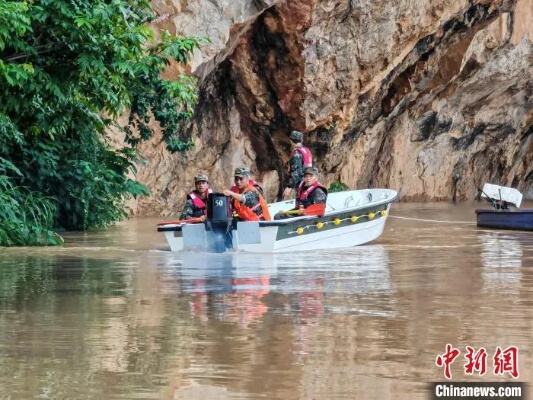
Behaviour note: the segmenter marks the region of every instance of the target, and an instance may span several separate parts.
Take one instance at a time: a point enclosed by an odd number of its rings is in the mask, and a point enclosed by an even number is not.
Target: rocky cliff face
[[[533,145],[532,112],[533,32],[531,25],[533,7],[530,0],[431,0],[390,2],[370,0],[290,0],[270,1],[175,0],[153,2],[161,17],[160,27],[179,34],[207,34],[213,41],[193,62],[191,68],[200,78],[200,98],[194,119],[189,128],[195,142],[194,149],[183,155],[169,155],[157,140],[143,145],[145,164],[141,165],[137,178],[151,187],[153,195],[134,204],[134,213],[170,215],[179,208],[197,170],[207,170],[215,187],[226,187],[231,183],[233,167],[248,164],[266,187],[271,201],[280,191],[289,151],[287,134],[292,128],[305,131],[305,141],[313,151],[324,182],[341,181],[351,187],[390,187],[398,190],[404,200],[470,199],[476,197],[476,187],[488,182],[514,186],[533,198]]]

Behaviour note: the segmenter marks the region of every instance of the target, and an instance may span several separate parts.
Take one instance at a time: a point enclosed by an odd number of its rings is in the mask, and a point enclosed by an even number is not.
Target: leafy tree
[[[126,197],[148,194],[146,187],[127,177],[133,171],[137,145],[152,136],[152,125],[159,124],[169,151],[183,151],[191,146],[191,139],[179,128],[191,115],[196,98],[196,81],[187,75],[173,81],[163,80],[160,75],[172,61],[185,62],[201,41],[195,38],[178,38],[165,34],[156,42],[148,23],[155,17],[147,0],[38,0],[12,1],[0,0],[0,245],[43,244],[57,243],[59,238],[51,232],[53,226],[69,229],[85,229],[103,227],[124,217],[123,204]],[[112,146],[106,134],[111,127],[124,133],[123,146]],[[127,126],[119,126],[116,121],[125,112],[129,113]]]

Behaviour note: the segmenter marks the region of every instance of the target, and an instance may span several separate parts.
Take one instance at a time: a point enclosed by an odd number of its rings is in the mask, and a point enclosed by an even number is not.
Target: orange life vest
[[[253,179],[249,179],[249,184],[250,184],[259,191],[259,192],[264,198],[264,191],[260,184],[254,180]],[[235,185],[233,185],[230,190],[235,193],[239,193],[239,190],[237,186]]]
[[[258,193],[259,203],[252,207],[245,206],[244,204],[237,200],[233,199],[232,204],[234,210],[243,221],[257,221],[262,220],[269,221],[272,219],[269,212],[268,206],[266,202],[260,192],[249,182],[248,188],[247,186],[241,193],[236,186],[232,187],[231,191],[241,194],[251,191]],[[261,212],[257,215],[255,211],[260,207]]]

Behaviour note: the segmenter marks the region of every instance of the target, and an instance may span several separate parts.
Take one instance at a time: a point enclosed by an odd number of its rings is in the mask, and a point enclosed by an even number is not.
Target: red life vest
[[[298,152],[301,154],[303,161],[303,167],[312,167],[313,161],[312,154],[310,150],[306,147],[304,146],[300,146],[302,147],[297,147],[293,150],[291,154],[291,158],[293,157],[296,152]]]
[[[201,209],[205,216],[206,214],[207,216],[207,211],[205,202],[204,201],[196,190],[194,190],[188,194],[188,197],[192,200],[193,204],[193,205],[199,209]],[[212,189],[208,189],[208,194],[213,193]]]
[[[318,182],[318,180],[315,180],[315,182],[309,186],[306,190],[303,190],[304,185],[304,181],[301,182],[297,190],[297,193],[296,198],[299,202],[304,203],[305,203],[309,196],[315,189],[320,188],[327,194],[327,190],[323,185]]]

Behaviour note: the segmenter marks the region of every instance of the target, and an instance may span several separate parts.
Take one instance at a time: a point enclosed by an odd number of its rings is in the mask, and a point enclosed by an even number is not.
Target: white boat
[[[216,224],[209,224],[210,214],[208,210],[208,222],[199,224],[163,223],[158,225],[158,231],[163,232],[172,251],[190,250],[195,251],[213,251],[220,252],[229,249],[263,253],[273,252],[339,248],[356,246],[375,240],[382,234],[391,205],[397,196],[397,192],[389,189],[366,189],[331,193],[328,195],[325,215],[321,217],[313,216],[301,216],[280,220],[252,222],[231,222],[221,230],[213,228]],[[294,207],[294,200],[269,204],[270,215],[275,215],[278,211],[288,210]],[[219,198],[215,203],[221,203]]]

